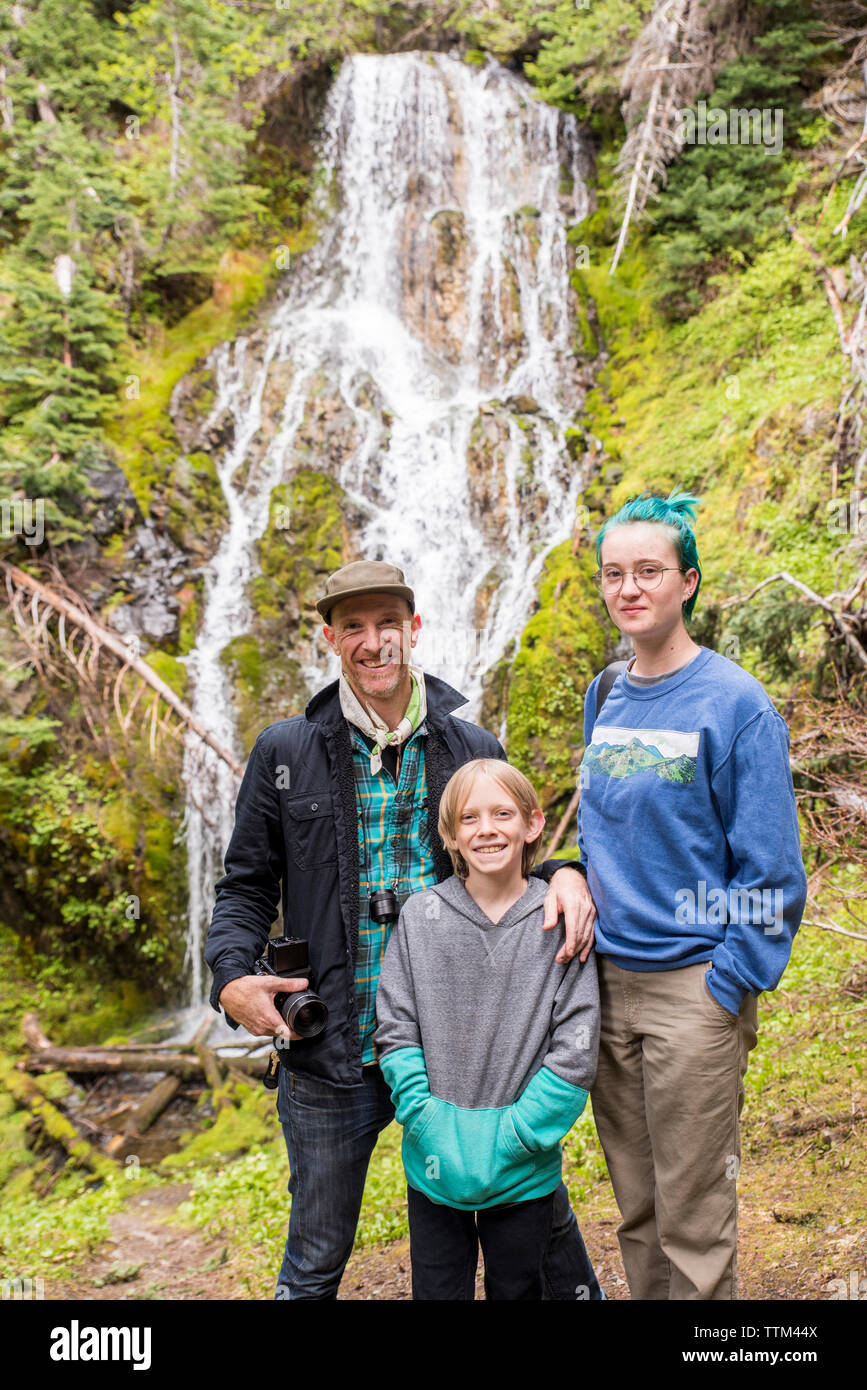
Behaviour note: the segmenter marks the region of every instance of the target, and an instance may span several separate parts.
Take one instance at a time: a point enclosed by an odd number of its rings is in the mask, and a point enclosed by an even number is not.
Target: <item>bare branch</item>
[[[5,561],[0,561],[0,567],[5,574],[8,603],[18,630],[37,662],[40,651],[49,641],[48,619],[56,616],[72,626],[72,634],[67,638],[64,624],[62,643],[58,632],[57,644],[76,669],[81,683],[93,690],[97,663],[102,649],[106,650],[122,664],[119,680],[126,670],[134,670],[143,683],[130,705],[129,716],[145,684],[155,691],[150,716],[150,749],[154,752],[157,727],[157,711],[160,700],[172,708],[184,723],[226,763],[240,779],[244,770],[234,757],[196,717],[189,708],[146,662],[134,656],[118,635],[102,625],[86,611],[86,605],[76,603]],[[33,595],[29,606],[33,621],[28,625],[23,611],[25,594]],[[79,633],[84,635],[85,643],[78,655],[74,651],[74,640]],[[46,606],[40,615],[39,602]],[[67,592],[74,592],[64,585]]]

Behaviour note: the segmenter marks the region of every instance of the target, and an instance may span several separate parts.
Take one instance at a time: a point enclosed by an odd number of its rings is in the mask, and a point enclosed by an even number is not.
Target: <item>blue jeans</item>
[[[290,1167],[289,1191],[292,1197],[288,1234],[275,1297],[279,1299],[334,1300],[353,1245],[369,1162],[379,1134],[395,1118],[389,1090],[377,1065],[363,1068],[363,1083],[345,1090],[281,1067],[277,1101]],[[543,1266],[546,1299],[599,1301],[604,1297],[590,1263],[563,1182],[556,1191],[552,1234]]]

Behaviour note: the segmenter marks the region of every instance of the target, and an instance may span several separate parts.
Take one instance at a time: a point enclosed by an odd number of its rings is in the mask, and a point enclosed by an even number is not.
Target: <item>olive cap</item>
[[[331,609],[340,601],[369,593],[394,594],[407,600],[413,613],[415,612],[414,593],[406,583],[402,570],[383,561],[357,561],[346,565],[327,577],[324,595],[316,602],[316,607],[324,621],[328,622]]]

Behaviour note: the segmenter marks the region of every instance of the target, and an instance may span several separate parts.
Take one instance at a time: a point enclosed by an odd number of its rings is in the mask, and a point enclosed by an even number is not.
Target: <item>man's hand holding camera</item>
[[[220,995],[220,1002],[228,1014],[255,1036],[269,1032],[276,1040],[299,1041],[319,1035],[328,1018],[328,1008],[311,987],[308,942],[292,935],[268,939],[266,953],[254,962],[254,975],[240,977],[226,985]]]
[[[258,1037],[268,1035],[294,1041],[300,1040],[300,1035],[294,1032],[285,1022],[274,1006],[275,995],[304,991],[310,982],[305,978],[287,979],[276,976],[254,974],[236,978],[226,985],[220,995],[220,1003],[227,1014],[245,1028],[252,1035]]]

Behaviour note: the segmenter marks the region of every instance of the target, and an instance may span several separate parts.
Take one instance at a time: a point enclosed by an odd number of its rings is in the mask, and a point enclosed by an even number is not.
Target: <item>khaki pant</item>
[[[592,1095],[593,1114],[622,1218],[618,1235],[632,1299],[717,1300],[737,1298],[737,1211],[736,1180],[740,1158],[739,1121],[749,1052],[757,1042],[757,1000],[748,993],[736,1019],[711,997],[704,982],[709,962],[666,971],[640,972],[623,970],[604,957],[598,957],[601,1010],[600,1062]]]

